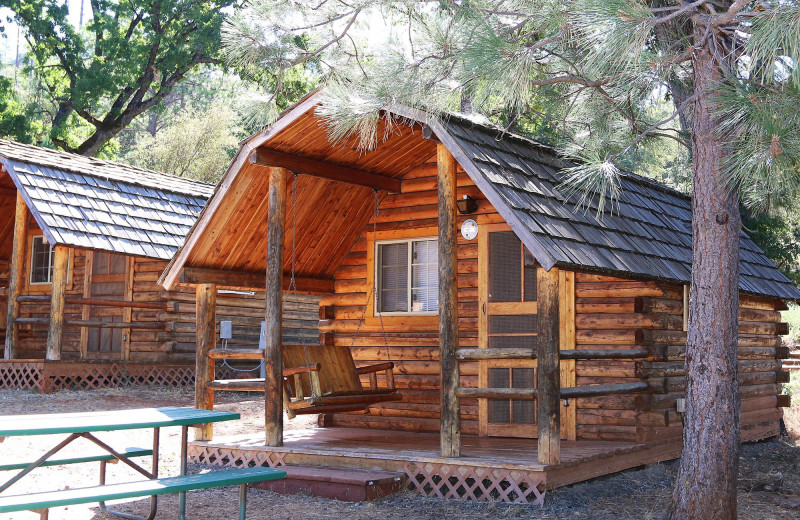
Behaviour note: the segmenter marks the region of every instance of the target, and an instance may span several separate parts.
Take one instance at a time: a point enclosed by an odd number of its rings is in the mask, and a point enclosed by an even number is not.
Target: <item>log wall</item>
[[[573,399],[570,405],[575,407],[577,439],[643,442],[680,439],[682,428],[676,400],[683,397],[683,356],[685,340],[683,306],[683,286],[575,272],[575,349],[650,349],[649,358],[575,361],[576,386],[646,381],[650,386],[648,393]],[[332,334],[335,345],[350,346],[357,365],[391,360],[395,363],[395,382],[404,400],[372,406],[368,414],[333,414],[322,419],[325,425],[435,432],[439,430],[439,377],[437,320],[435,316],[385,316],[382,321],[387,334],[385,346],[380,322],[365,305],[372,277],[368,273],[368,245],[374,237],[371,223],[363,232],[335,274],[335,293],[322,298],[324,319],[320,322],[320,331]],[[740,353],[743,440],[752,440],[776,435],[781,411],[778,405],[780,389],[780,333],[785,333],[780,317],[781,301],[741,296]],[[425,164],[404,178],[402,193],[383,198],[376,228],[379,239],[436,236],[437,212],[435,164]],[[458,235],[458,304],[460,348],[478,346],[478,240],[467,241]],[[457,219],[474,218],[482,225],[504,221],[462,171],[458,177],[458,197],[468,194],[478,201],[478,213]],[[478,407],[475,399],[461,399],[462,432],[468,434],[477,434]],[[478,387],[478,362],[460,362],[460,387]],[[366,312],[366,318],[359,328],[359,318]]]
[[[325,423],[334,426],[349,426],[435,432],[439,432],[439,389],[438,318],[434,316],[385,316],[383,322],[387,335],[385,346],[379,319],[368,310],[366,319],[356,335],[359,319],[365,311],[365,304],[369,289],[367,267],[367,242],[372,239],[373,226],[370,221],[335,274],[335,294],[324,297],[320,305],[329,308],[333,319],[320,321],[320,333],[332,332],[335,345],[352,346],[352,353],[357,366],[390,360],[395,363],[394,376],[396,386],[403,395],[403,401],[378,404],[371,407],[369,414],[334,414],[325,418]],[[436,164],[432,162],[421,166],[404,177],[402,193],[389,195],[382,200],[376,228],[380,239],[437,236],[437,191]],[[457,239],[457,256],[459,339],[461,347],[477,347],[478,275],[478,240],[466,241],[459,233]],[[457,179],[457,198],[467,193],[478,201],[478,213],[457,218],[459,227],[465,218],[472,218],[481,223],[502,222],[501,218],[463,171],[459,167]],[[477,434],[478,407],[476,399],[461,399],[462,433]],[[460,362],[460,387],[477,387],[478,362]],[[361,384],[369,384],[365,376]]]
[[[156,283],[167,261],[138,257],[133,260],[133,274],[132,301],[148,303],[163,303],[163,310],[131,309],[131,322],[160,324],[161,330],[130,330],[130,362],[183,362],[193,365],[195,348],[195,295],[193,286],[179,284],[173,291],[166,291]],[[217,329],[221,320],[233,321],[233,338],[229,346],[258,346],[260,325],[264,318],[264,291],[231,292],[222,290],[217,299]],[[310,342],[318,342],[318,328],[319,296],[285,295],[284,330],[284,341],[297,342],[302,335]],[[48,329],[47,323],[20,323],[19,359],[43,359]],[[83,298],[87,250],[73,249],[68,285],[67,298]],[[62,351],[63,359],[80,360],[80,326],[67,324],[64,328]],[[49,319],[50,301],[21,302],[21,318]],[[82,304],[66,303],[65,317],[66,321],[82,319]],[[49,286],[25,286],[23,295],[49,295]],[[119,359],[120,353],[108,353],[104,359]],[[3,305],[2,315],[6,311],[5,297],[0,294]],[[0,263],[0,277],[5,272]],[[4,286],[1,277],[0,288]]]

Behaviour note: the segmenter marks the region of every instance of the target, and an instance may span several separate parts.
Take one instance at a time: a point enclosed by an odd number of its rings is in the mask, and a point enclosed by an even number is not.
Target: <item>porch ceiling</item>
[[[299,277],[331,279],[372,215],[374,208],[374,197],[371,188],[300,174],[297,187],[297,205],[296,272]],[[217,193],[214,197],[222,197],[221,204],[213,213],[188,254],[184,266],[243,272],[262,272],[266,264],[267,193],[269,186],[267,168],[245,161],[224,193]],[[395,125],[377,148],[367,152],[358,149],[354,140],[332,147],[322,122],[309,110],[260,146],[296,156],[353,168],[393,178],[400,178],[436,154],[436,144],[422,138],[421,126]],[[292,178],[288,182],[284,246],[284,273],[291,273],[292,251]],[[380,135],[386,130],[382,121],[379,129]],[[387,192],[380,191],[379,198]]]
[[[16,188],[8,175],[3,171],[0,175],[0,259],[6,259],[10,260],[12,248],[16,201]]]

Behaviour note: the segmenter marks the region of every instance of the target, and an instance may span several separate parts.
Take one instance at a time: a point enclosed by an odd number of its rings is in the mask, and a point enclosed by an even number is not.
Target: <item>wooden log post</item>
[[[28,212],[27,207],[21,194],[17,191],[13,242],[9,284],[7,296],[8,300],[8,306],[4,355],[5,359],[15,359],[17,355],[18,325],[15,320],[19,317],[19,299],[24,282],[24,270],[28,225]]]
[[[268,201],[267,257],[266,266],[265,365],[265,434],[267,446],[283,446],[283,406],[282,361],[281,343],[282,337],[282,291],[284,231],[288,170],[281,168],[271,168]]]
[[[216,333],[216,306],[217,286],[212,284],[197,284],[196,289],[196,346],[195,407],[199,409],[213,410],[214,398],[213,390],[208,387],[209,383],[214,380],[214,362],[209,355],[209,351],[215,349]],[[213,424],[209,423],[195,428],[195,440],[211,441],[213,436]]]
[[[559,270],[552,267],[549,272],[539,267],[537,275],[538,326],[537,353],[538,429],[538,463],[547,465],[558,464],[560,460],[560,389],[559,348],[560,344],[559,327]]]
[[[62,345],[66,291],[69,263],[69,247],[61,245],[56,245],[55,250],[52,277],[52,287],[51,304],[48,335],[46,349],[46,360],[60,360],[62,352]]]
[[[437,148],[438,180],[438,268],[439,290],[439,335],[441,374],[441,398],[440,437],[441,453],[443,457],[459,457],[461,449],[460,403],[457,394],[459,383],[459,363],[455,356],[459,344],[458,327],[456,212],[456,161],[444,145],[438,143]]]

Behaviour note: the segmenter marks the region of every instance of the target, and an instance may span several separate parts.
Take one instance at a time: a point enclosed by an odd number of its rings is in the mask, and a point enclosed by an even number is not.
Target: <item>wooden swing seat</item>
[[[282,345],[284,389],[284,406],[290,418],[295,415],[358,411],[366,411],[370,405],[381,402],[402,400],[402,396],[398,392],[394,385],[393,371],[394,363],[388,362],[362,367],[356,367],[349,348],[345,346],[321,345],[304,346],[300,345]],[[377,383],[378,372],[384,372],[386,381],[386,387],[380,388]],[[370,385],[365,389],[360,380],[360,375],[368,375]]]

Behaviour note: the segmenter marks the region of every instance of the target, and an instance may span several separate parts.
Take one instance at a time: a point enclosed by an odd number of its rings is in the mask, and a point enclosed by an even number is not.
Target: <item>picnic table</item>
[[[186,490],[234,484],[240,485],[240,518],[244,518],[246,483],[285,477],[285,473],[267,468],[246,468],[206,475],[186,475],[187,463],[188,428],[203,424],[240,419],[239,413],[176,407],[164,407],[107,411],[30,415],[13,415],[0,417],[0,444],[6,437],[63,434],[69,435],[31,463],[9,464],[0,469],[23,469],[0,486],[0,512],[19,510],[36,510],[46,519],[49,507],[97,501],[105,512],[126,518],[145,518],[112,511],[105,506],[106,500],[139,496],[150,496],[150,513],[147,519],[152,520],[157,512],[157,498],[160,493],[179,492],[179,519],[185,518]],[[100,485],[93,488],[83,488],[5,497],[2,493],[35,469],[47,465],[80,463],[100,460]],[[180,477],[159,478],[159,465],[160,429],[164,427],[181,427]],[[97,437],[94,433],[132,429],[153,429],[152,451],[135,448],[116,449]],[[124,463],[149,480],[118,484],[106,484],[105,466],[108,461]],[[104,453],[98,456],[56,457],[58,453],[74,441],[81,438],[87,439],[99,447]],[[146,469],[132,459],[149,454],[152,459],[151,471]]]

